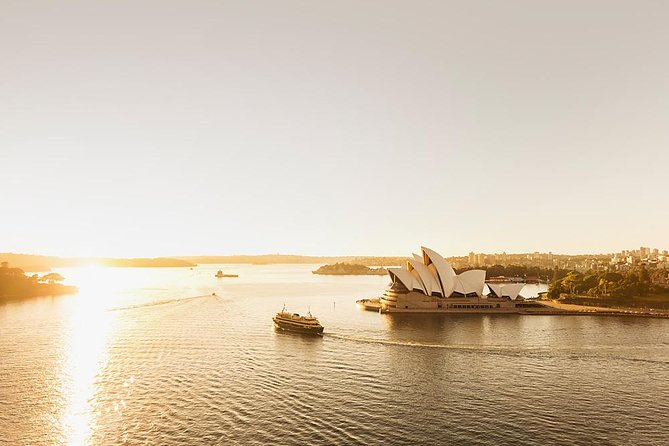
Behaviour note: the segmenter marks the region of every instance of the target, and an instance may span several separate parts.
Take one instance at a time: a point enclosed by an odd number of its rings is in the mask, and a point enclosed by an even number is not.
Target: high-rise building
[[[485,254],[481,253],[480,253],[476,255],[476,265],[480,266],[485,265],[486,258]]]

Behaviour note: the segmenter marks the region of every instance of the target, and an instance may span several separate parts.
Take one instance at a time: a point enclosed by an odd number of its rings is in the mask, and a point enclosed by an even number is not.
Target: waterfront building
[[[545,306],[537,302],[524,302],[519,294],[525,284],[521,283],[494,281],[488,284],[489,293],[484,295],[486,270],[470,270],[457,274],[449,262],[439,254],[429,248],[421,247],[421,255],[414,254],[404,268],[387,268],[391,281],[388,288],[379,300],[381,312],[447,312],[460,313],[464,312],[487,313],[521,313],[547,311]]]

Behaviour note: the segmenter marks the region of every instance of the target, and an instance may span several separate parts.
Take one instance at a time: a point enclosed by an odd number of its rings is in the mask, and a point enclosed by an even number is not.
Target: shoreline
[[[542,303],[548,306],[568,313],[574,315],[604,315],[627,316],[669,318],[669,311],[663,310],[656,310],[648,308],[630,308],[593,307],[574,304],[566,304],[554,301],[542,301]]]
[[[69,285],[61,285],[66,288],[55,291],[54,290],[47,292],[40,292],[36,294],[6,295],[0,296],[0,305],[4,303],[16,302],[33,299],[40,298],[50,298],[65,296],[75,295],[79,293],[79,288],[75,286]]]
[[[423,308],[405,309],[387,311],[383,311],[380,303],[375,299],[362,299],[355,302],[364,310],[376,312],[383,314],[433,314],[456,315],[505,315],[550,316],[602,316],[635,317],[649,317],[654,318],[669,319],[669,311],[665,311],[650,309],[616,308],[582,306],[573,304],[564,304],[553,301],[540,301],[546,308],[540,309],[509,311],[492,311],[484,309],[460,309],[456,311],[445,309],[440,310]]]

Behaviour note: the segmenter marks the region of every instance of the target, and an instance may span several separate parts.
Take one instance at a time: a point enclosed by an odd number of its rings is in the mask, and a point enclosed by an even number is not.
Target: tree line
[[[657,294],[669,294],[669,289],[659,284],[666,282],[668,270],[662,269],[651,271],[642,265],[635,269],[625,272],[593,272],[581,273],[574,271],[568,272],[565,276],[552,281],[549,287],[548,296],[555,299],[560,297],[562,293],[595,296],[620,297],[618,298],[645,296]]]
[[[481,269],[486,271],[486,278],[488,279],[501,276],[508,277],[520,277],[524,278],[530,276],[539,278],[545,280],[549,280],[555,276],[556,270],[548,268],[543,268],[539,266],[509,265],[498,265],[474,267],[473,266],[455,269],[457,274],[461,273],[468,270],[477,269]],[[564,278],[568,271],[564,270],[557,270]]]
[[[19,268],[10,268],[7,262],[0,263],[0,300],[29,297],[67,294],[76,292],[78,288],[71,286],[67,286],[60,283],[64,280],[64,277],[57,273],[51,273],[41,276],[36,275],[27,276],[23,270]]]

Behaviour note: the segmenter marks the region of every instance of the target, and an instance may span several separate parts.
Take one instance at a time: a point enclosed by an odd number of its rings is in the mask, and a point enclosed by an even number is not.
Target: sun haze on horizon
[[[405,255],[426,244],[443,253],[552,251],[558,253],[610,252],[642,245],[669,248],[668,218],[669,112],[668,3],[611,1],[406,2],[388,1],[314,3],[291,0],[274,5],[261,2],[139,1],[106,3],[71,1],[62,3],[5,1],[0,8],[0,174],[3,196],[0,214],[0,251],[73,256],[145,257],[208,254]]]

